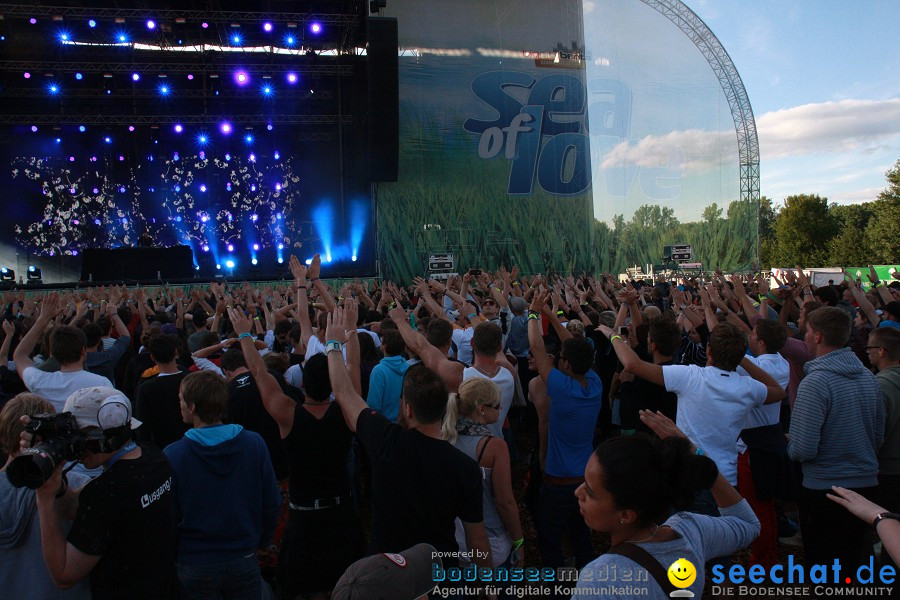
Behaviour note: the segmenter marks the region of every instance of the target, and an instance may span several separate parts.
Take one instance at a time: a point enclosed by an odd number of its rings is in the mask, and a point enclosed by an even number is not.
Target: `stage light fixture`
[[[256,161],[256,157],[254,153],[251,153],[248,158],[248,159],[251,163],[255,163]],[[254,191],[256,190],[251,190]]]
[[[59,35],[59,37],[62,42],[66,42],[69,41],[70,37],[68,33],[64,32]]]
[[[161,85],[159,88],[159,92],[161,96],[166,96],[169,94],[170,90],[168,86],[166,85]]]
[[[57,94],[59,91],[59,87],[56,83],[51,83],[48,88],[49,94],[53,95]]]
[[[156,28],[156,24],[154,20],[147,20],[146,22],[146,26],[148,30],[153,30]]]
[[[15,281],[15,271],[12,269],[3,266],[0,270],[0,281]]]
[[[283,264],[284,260],[282,256],[281,258],[280,255],[277,260],[277,261],[279,264]]]
[[[108,144],[112,142],[111,137],[107,136],[105,138],[104,136],[104,141]]]
[[[188,74],[187,77],[188,80],[193,80],[194,78],[193,74]]]
[[[209,252],[210,248],[208,245],[204,244],[201,249],[202,249],[203,252]]]
[[[81,80],[83,79],[83,74],[79,72],[75,73],[75,79],[80,81]]]
[[[83,133],[84,132],[86,131],[86,127],[83,125],[79,125],[78,130]]]
[[[234,246],[231,244],[230,243],[227,247],[228,251],[230,252],[234,252]]]
[[[55,140],[56,143],[61,143],[61,138],[58,138],[58,136]]]
[[[30,79],[31,77],[31,76],[30,72],[25,72],[24,71],[23,76],[26,79]]]
[[[209,27],[209,24],[206,22],[202,22],[201,25],[201,27],[205,29]]]
[[[235,265],[235,262],[232,260],[230,259],[225,262],[225,266],[229,269],[234,269]]]
[[[32,17],[32,18],[29,19],[29,23],[33,25],[37,23],[37,19]]]
[[[38,131],[38,127],[36,125],[32,125],[30,128],[32,132],[36,132]]]
[[[272,95],[273,91],[271,86],[269,85],[264,85],[262,89],[262,94],[267,97]]]
[[[128,128],[129,133],[130,132],[134,132],[135,131],[135,127],[132,125],[131,124]]]
[[[280,243],[279,243],[277,247],[278,250],[283,250],[284,248],[284,244]]]
[[[310,258],[311,259],[306,259],[305,264],[307,265],[311,265],[312,259]]]
[[[296,40],[295,40],[294,36],[290,35],[286,36],[284,41],[286,46],[292,46],[294,45]]]
[[[206,145],[208,141],[208,137],[204,134],[200,134],[197,139],[198,143],[201,145]]]
[[[253,249],[254,251],[258,251],[259,249],[259,244],[253,244]]]
[[[101,220],[98,218],[94,220],[94,224],[98,226],[101,225]],[[95,192],[96,194],[96,191]]]
[[[357,260],[357,256],[354,254],[353,256],[352,254],[351,260],[354,262],[358,261]]]
[[[234,79],[238,86],[243,86],[250,82],[250,77],[248,73],[244,70],[239,70],[234,73]]]
[[[272,131],[273,130],[273,126],[270,122],[266,127],[268,131]]]
[[[236,45],[234,46],[240,45],[242,39],[240,35],[236,34],[235,34],[231,36],[231,39],[232,45]]]
[[[245,137],[245,142],[248,143],[248,144],[253,142],[253,136],[249,134],[248,133]]]
[[[273,30],[273,26],[271,22],[265,22],[262,27],[265,32],[270,32]]]
[[[135,82],[139,81],[141,77],[140,78],[140,74],[135,72],[131,75],[131,79]]]
[[[289,84],[296,84],[298,80],[298,77],[296,73],[292,72],[288,72],[286,75],[286,79]]]
[[[91,20],[88,20],[88,26],[91,28],[95,28],[97,24],[96,20],[93,19],[89,19]]]
[[[232,126],[231,124],[227,122],[223,122],[220,126],[220,130],[223,134],[227,135],[231,133],[232,131]]]
[[[253,257],[251,260],[251,264],[255,266],[256,265],[258,264],[258,261],[256,257]]]
[[[321,23],[317,21],[313,21],[309,26],[309,31],[314,35],[318,35],[322,33],[323,27]]]
[[[199,187],[200,192],[204,193],[207,192],[207,187],[205,184],[201,184]]]
[[[176,124],[174,127],[174,131],[177,133],[182,133],[183,131],[183,126],[180,124]]]
[[[128,37],[126,33],[122,32],[120,32],[116,34],[116,38],[119,43],[125,43],[128,41]]]
[[[280,153],[277,151],[276,150],[273,156],[275,160],[280,160]]]
[[[218,264],[216,264],[216,269],[219,270],[221,270],[221,264],[216,263]]]

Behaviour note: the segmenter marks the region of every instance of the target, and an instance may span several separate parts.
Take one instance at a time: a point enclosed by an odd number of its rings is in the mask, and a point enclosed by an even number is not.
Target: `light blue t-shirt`
[[[664,523],[681,535],[678,539],[666,542],[637,544],[648,552],[667,570],[677,560],[683,558],[691,562],[697,570],[696,580],[688,588],[696,598],[701,598],[705,584],[705,563],[712,558],[729,555],[738,550],[746,547],[759,535],[760,523],[745,499],[734,506],[719,509],[721,516],[715,517],[685,512],[675,514]],[[669,600],[656,581],[644,568],[625,556],[605,553],[590,563],[580,572],[577,586],[578,592],[572,598],[614,599],[625,598],[647,598],[651,600]],[[626,590],[631,587],[631,593],[618,593],[614,590]]]

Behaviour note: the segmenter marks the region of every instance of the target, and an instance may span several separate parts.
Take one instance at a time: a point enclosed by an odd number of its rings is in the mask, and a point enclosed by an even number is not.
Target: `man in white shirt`
[[[707,349],[708,366],[684,365],[661,366],[641,360],[624,339],[605,326],[599,328],[608,335],[619,358],[626,370],[678,394],[677,425],[698,448],[715,461],[721,473],[733,485],[737,485],[737,440],[752,407],[779,402],[785,397],[784,389],[768,374],[746,358],[747,340],[742,331],[732,324],[722,323],[711,332]],[[740,364],[751,377],[742,377],[735,371]]]
[[[74,392],[84,388],[98,386],[112,388],[113,384],[105,377],[83,370],[86,355],[86,336],[82,330],[73,326],[61,326],[54,328],[51,337],[51,354],[61,365],[60,370],[55,372],[44,372],[35,367],[30,355],[36,344],[53,318],[59,314],[58,294],[54,293],[44,297],[37,320],[16,348],[13,358],[17,372],[29,390],[50,402],[57,412],[62,412],[66,401]]]
[[[784,489],[793,477],[791,462],[787,455],[786,441],[781,427],[781,415],[782,401],[752,408],[740,437],[745,447],[738,457],[738,490],[748,501],[761,523],[761,532],[751,547],[750,565],[759,564],[768,569],[778,562],[777,547],[777,516],[775,504],[775,497],[783,497]],[[754,355],[746,359],[773,377],[784,390],[788,388],[790,376],[790,363],[778,353],[783,347],[787,339],[786,332],[776,320],[758,318],[749,337],[749,346]],[[738,374],[750,376],[742,367],[738,367]]]

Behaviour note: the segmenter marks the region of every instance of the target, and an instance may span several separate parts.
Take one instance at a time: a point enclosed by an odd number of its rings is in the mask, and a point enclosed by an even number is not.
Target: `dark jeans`
[[[868,558],[872,556],[873,550],[869,524],[857,518],[844,508],[826,497],[827,490],[815,490],[803,487],[800,493],[800,524],[804,549],[804,560],[808,567],[815,564],[832,565],[835,559],[839,559],[842,573],[854,573],[861,564],[868,564]],[[877,486],[852,490],[868,498],[875,498],[878,490]]]
[[[178,575],[185,597],[190,600],[259,600],[264,597],[262,590],[263,584],[255,551],[249,556],[224,562],[198,565],[177,564]]]
[[[543,483],[540,489],[536,522],[538,533],[538,546],[543,567],[558,568],[565,566],[565,560],[562,550],[563,533],[568,529],[571,545],[574,551],[576,565],[579,570],[592,560],[593,551],[589,531],[579,511],[578,501],[574,493],[580,484],[558,485]]]

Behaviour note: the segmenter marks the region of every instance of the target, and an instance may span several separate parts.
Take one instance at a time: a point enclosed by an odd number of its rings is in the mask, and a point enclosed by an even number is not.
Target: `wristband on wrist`
[[[513,545],[512,548],[513,550],[517,550],[521,548],[524,544],[524,538],[520,538],[520,539],[513,541]]]
[[[255,317],[254,315],[253,320],[258,321],[260,320],[260,317],[256,316]]]
[[[326,354],[327,354],[333,351],[342,351],[342,343],[337,340],[328,340],[325,344]]]
[[[878,524],[885,519],[891,519],[900,521],[900,514],[889,512],[882,512],[877,515],[872,522],[873,529],[877,529]]]
[[[244,338],[251,338],[254,336],[249,332],[244,332],[239,335],[238,338],[240,340]]]
[[[564,316],[565,314],[566,313],[562,310],[559,310],[556,312],[557,316]]]
[[[529,321],[534,320],[536,321],[540,318],[537,313],[531,313],[527,316],[527,320]]]
[[[477,313],[474,312],[466,316],[469,320],[473,320],[477,317]]]
[[[609,337],[610,342],[613,342],[618,339],[619,340],[623,339],[620,335],[616,334],[615,334]]]
[[[518,286],[520,285],[519,282],[512,282],[511,285],[514,286]]]

